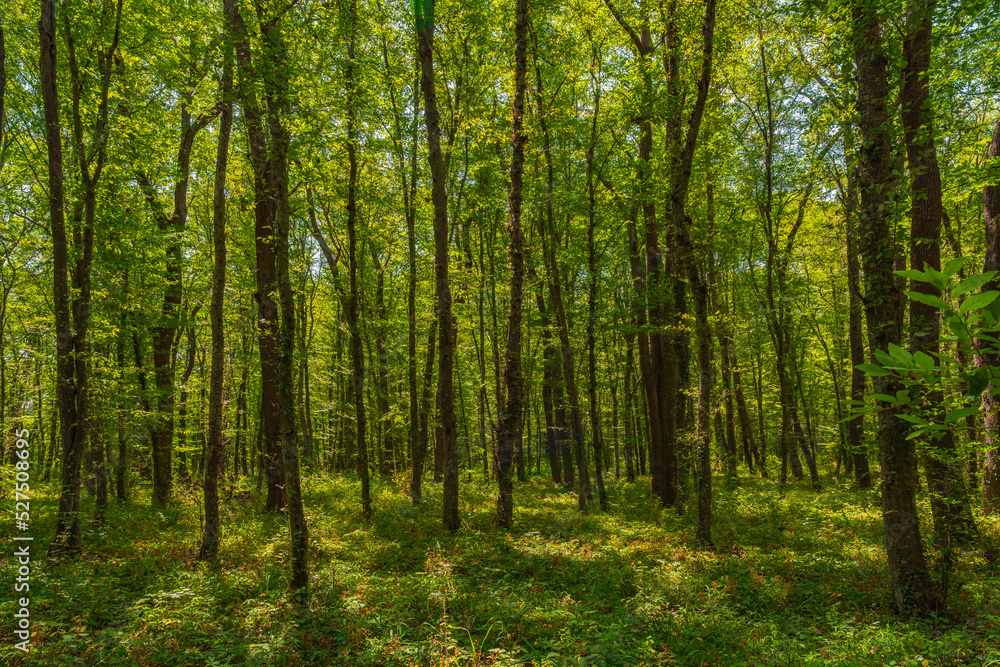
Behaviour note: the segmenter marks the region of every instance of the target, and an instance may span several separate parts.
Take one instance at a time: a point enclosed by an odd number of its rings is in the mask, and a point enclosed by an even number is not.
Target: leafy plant
[[[1000,367],[975,365],[976,349],[989,349],[1000,345],[1000,290],[978,291],[996,276],[996,271],[975,274],[962,279],[957,278],[966,259],[955,258],[941,271],[925,266],[924,271],[914,270],[897,271],[897,275],[916,281],[929,283],[939,290],[942,296],[910,290],[903,292],[910,299],[939,308],[942,320],[941,349],[952,351],[938,354],[938,364],[933,356],[922,351],[914,353],[890,343],[887,350],[876,350],[873,355],[878,363],[858,364],[857,368],[873,376],[896,375],[902,387],[893,395],[874,393],[869,398],[893,406],[898,417],[912,424],[914,429],[906,436],[911,439],[947,430],[954,423],[978,412],[979,406],[977,400],[985,390],[995,395],[1000,393]],[[928,410],[924,397],[933,391],[941,391],[953,399],[949,409],[944,413]],[[872,402],[853,401],[853,415],[875,412],[876,405]]]

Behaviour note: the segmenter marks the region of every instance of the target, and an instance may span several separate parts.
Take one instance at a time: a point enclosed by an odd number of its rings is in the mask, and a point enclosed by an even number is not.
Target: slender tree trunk
[[[113,39],[106,49],[98,48],[96,63],[100,79],[100,100],[89,144],[84,140],[81,101],[83,94],[82,73],[76,59],[74,40],[68,14],[63,15],[72,85],[72,138],[83,191],[83,223],[81,228],[79,201],[74,205],[73,239],[78,258],[72,272],[74,293],[71,298],[67,276],[70,271],[68,242],[64,216],[63,163],[58,105],[55,10],[52,0],[42,0],[40,11],[40,82],[45,120],[45,134],[48,162],[49,207],[53,248],[54,299],[57,363],[57,400],[60,412],[62,451],[62,482],[55,539],[50,544],[49,554],[75,554],[81,549],[79,519],[80,467],[86,443],[87,427],[90,423],[88,390],[89,358],[88,332],[90,316],[91,280],[97,188],[106,157],[105,144],[108,133],[108,101],[113,58],[119,41],[122,3],[117,3]]]
[[[598,489],[599,504],[602,511],[608,511],[607,494],[604,485],[603,462],[600,414],[597,398],[596,332],[598,286],[597,265],[597,252],[595,243],[596,211],[595,172],[594,156],[597,139],[597,125],[600,108],[600,93],[602,83],[599,78],[594,83],[594,99],[590,138],[586,156],[587,169],[588,217],[587,239],[589,284],[588,294],[587,344],[588,362],[588,387],[591,439],[595,465],[595,478]]]
[[[188,391],[187,384],[193,371],[197,353],[197,348],[194,327],[189,325],[187,329],[188,346],[185,366],[180,383],[181,391],[178,409],[178,423],[177,444],[179,464],[177,473],[186,481],[190,474],[187,468],[187,439],[189,427],[187,419],[188,413]],[[199,308],[196,307],[188,318],[192,319]]]
[[[940,244],[942,208],[941,180],[934,141],[929,79],[932,44],[932,21],[936,0],[913,0],[909,3],[908,32],[903,47],[904,64],[900,93],[904,137],[911,180],[911,228],[910,269],[921,270],[926,266],[940,271]],[[925,464],[934,518],[935,537],[943,549],[969,542],[976,532],[967,491],[961,473],[959,455],[951,427],[930,438]],[[913,331],[910,346],[911,353],[924,352],[933,358],[935,365],[939,365],[940,325],[938,308],[916,300],[909,300],[910,320]],[[924,398],[927,408],[940,419],[944,412],[944,396],[941,390],[927,392]],[[940,291],[930,282],[911,281],[910,290],[940,297]]]
[[[124,503],[127,498],[126,487],[126,481],[128,465],[128,441],[126,431],[128,410],[126,406],[127,385],[123,380],[118,387],[118,421],[117,425],[118,447],[118,453],[115,472],[116,484],[116,497],[119,503]],[[118,335],[116,358],[120,379],[125,377],[125,334],[127,323],[127,310],[122,306],[120,317],[120,328]],[[127,296],[127,272],[124,280],[126,287],[123,296]],[[39,395],[39,415],[41,419],[41,395]],[[39,385],[39,394],[42,389]]]
[[[290,586],[297,601],[302,602],[308,597],[308,536],[300,487],[298,442],[294,390],[294,360],[296,316],[289,264],[289,226],[291,214],[289,200],[288,156],[290,137],[285,124],[290,112],[288,84],[290,65],[284,36],[279,23],[280,16],[258,4],[257,13],[261,20],[261,39],[265,56],[262,62],[264,88],[267,101],[267,121],[271,154],[267,193],[272,202],[274,214],[274,246],[275,272],[280,301],[279,353],[277,367],[278,401],[280,415],[281,449],[285,480],[286,508],[288,513],[291,544],[291,577]],[[356,10],[352,0],[351,11],[353,17]],[[353,52],[348,57],[353,62]]]
[[[261,370],[261,421],[258,435],[261,441],[267,492],[265,510],[272,513],[280,511],[285,505],[284,474],[281,451],[280,417],[278,406],[277,370],[278,356],[277,342],[278,330],[278,314],[275,300],[274,215],[273,202],[268,198],[267,185],[272,167],[263,115],[253,86],[257,68],[252,61],[249,34],[237,5],[231,15],[235,39],[235,50],[239,74],[237,93],[245,121],[251,163],[254,174],[254,200],[256,283],[257,290],[254,296],[257,306],[258,351]]]
[[[497,439],[497,467],[499,491],[495,524],[508,531],[513,525],[513,461],[521,428],[524,394],[522,366],[522,315],[524,272],[524,255],[521,222],[523,172],[527,137],[523,130],[524,101],[526,86],[526,60],[528,21],[528,0],[517,0],[515,12],[515,48],[514,95],[512,115],[512,156],[510,165],[508,199],[509,216],[507,228],[509,239],[508,253],[511,272],[507,337],[504,353],[503,384],[501,394],[504,399],[502,405],[498,404],[499,420]]]
[[[699,398],[698,403],[698,428],[695,452],[697,480],[697,517],[696,540],[702,547],[712,546],[711,530],[712,512],[712,483],[710,453],[710,422],[712,379],[711,334],[708,318],[708,288],[698,269],[690,234],[691,220],[686,214],[685,208],[696,145],[709,89],[711,78],[716,12],[716,0],[707,0],[702,30],[703,43],[701,65],[696,97],[683,146],[677,146],[671,186],[671,209],[679,256],[687,276],[694,303],[698,356]]]
[[[897,345],[901,342],[899,307],[901,296],[892,272],[896,250],[892,241],[893,175],[894,162],[887,101],[889,96],[888,73],[889,60],[884,47],[876,7],[858,2],[852,6],[853,34],[858,91],[858,106],[862,143],[859,153],[857,174],[860,203],[858,214],[859,249],[866,281],[865,303],[870,351],[885,351],[890,343]],[[901,612],[922,614],[933,610],[938,604],[925,561],[915,498],[916,484],[916,457],[913,440],[906,440],[907,427],[888,403],[878,402],[876,437],[879,446],[881,470],[881,493],[887,555],[895,601]],[[872,377],[875,393],[894,395],[900,385],[897,377],[891,374]]]
[[[415,225],[416,221],[417,171],[417,119],[419,111],[419,88],[416,79],[413,83],[411,144],[410,161],[410,177],[408,186],[403,188],[407,228],[409,286],[407,300],[408,380],[410,411],[409,433],[413,466],[410,491],[413,505],[420,504],[422,497],[422,477],[427,444],[425,427],[421,433],[417,372],[416,294],[417,282]]]
[[[435,344],[437,324],[437,319],[432,318],[428,328],[427,341],[427,351],[425,357],[425,364],[420,402],[419,427],[417,449],[415,461],[419,461],[421,474],[429,443],[429,424],[431,413],[431,397],[433,392],[434,378]],[[435,459],[434,482],[441,481],[438,468]]]
[[[987,449],[984,466],[982,470],[981,497],[984,515],[1000,514],[1000,399],[989,392],[983,392],[982,399],[984,418],[984,438]],[[983,214],[985,227],[986,249],[984,271],[1000,271],[1000,181],[983,186]],[[984,341],[977,340],[976,366],[1000,366],[1000,356]],[[988,154],[994,160],[1000,157],[1000,121],[995,126]],[[982,291],[999,289],[1000,281],[994,280],[981,287]]]
[[[376,379],[377,401],[381,419],[381,434],[383,447],[380,459],[379,474],[384,477],[390,476],[395,470],[395,439],[392,430],[392,417],[390,412],[388,370],[388,352],[385,345],[384,333],[387,326],[387,320],[384,296],[384,266],[373,251],[373,262],[376,274],[376,304],[378,323],[375,328],[375,336],[378,368]]]
[[[223,0],[227,23],[227,34],[225,44],[225,59],[220,91],[223,104],[219,129],[213,197],[213,243],[214,257],[210,314],[212,347],[211,358],[207,452],[203,492],[204,496],[205,522],[199,553],[199,559],[212,559],[217,555],[221,528],[219,509],[218,480],[224,453],[222,430],[224,351],[224,312],[227,250],[226,245],[226,181],[229,141],[233,119],[232,100],[232,85],[233,33],[231,16],[235,6],[235,0]]]
[[[370,490],[368,452],[366,440],[367,417],[364,396],[364,354],[359,317],[360,292],[358,282],[357,202],[356,198],[358,171],[355,105],[357,94],[354,68],[357,31],[357,13],[355,0],[350,1],[350,17],[351,35],[348,50],[348,61],[346,69],[347,103],[348,124],[347,131],[347,148],[349,164],[349,175],[346,208],[348,233],[350,285],[345,312],[350,334],[349,346],[353,372],[349,382],[354,403],[356,425],[355,448],[355,462],[357,474],[361,482],[362,510],[365,518],[372,518]]]
[[[729,325],[724,302],[720,297],[719,281],[715,267],[714,255],[711,248],[705,248],[709,297],[717,323],[716,331],[720,352],[720,362],[726,411],[725,423],[723,427],[719,414],[719,439],[725,453],[727,478],[730,485],[735,485],[737,481],[737,463],[738,459],[736,446],[731,381],[728,329]],[[707,192],[708,222],[710,235],[715,223],[714,192],[713,182],[710,178],[706,184]],[[719,410],[721,412],[721,400]]]
[[[851,386],[850,393],[852,401],[863,401],[866,383],[864,372],[856,367],[865,362],[863,343],[861,294],[860,289],[860,267],[858,259],[856,233],[857,187],[855,170],[850,163],[854,158],[853,128],[844,128],[845,142],[845,158],[848,162],[847,180],[848,180],[845,214],[849,312],[848,329],[851,364]],[[849,454],[853,459],[853,465],[856,485],[862,489],[870,488],[872,483],[868,458],[866,448],[863,442],[863,415],[859,414],[847,422],[847,446]]]
[[[734,353],[730,350],[730,357],[733,391],[735,396],[737,412],[745,458],[749,471],[753,474],[756,463],[762,477],[766,477],[766,471],[761,464],[761,456],[757,446],[752,423],[750,419],[744,394],[742,379],[739,363]]]
[[[434,208],[435,281],[439,344],[438,394],[440,403],[441,445],[443,456],[444,488],[442,506],[444,528],[457,531],[461,523],[458,505],[459,462],[454,404],[453,371],[457,330],[452,319],[452,303],[448,273],[448,217],[446,186],[447,172],[440,146],[440,132],[433,59],[434,13],[434,0],[416,0],[414,7],[418,42],[418,52],[421,65],[421,83],[424,99],[424,116],[428,134],[429,162],[432,179],[432,200]]]
[[[536,301],[542,328],[543,350],[543,373],[542,396],[543,409],[546,427],[545,432],[546,452],[549,463],[552,482],[558,485],[563,484],[559,446],[557,440],[557,430],[554,418],[553,393],[556,380],[555,358],[556,350],[552,342],[551,332],[548,314],[545,307],[543,291],[540,283],[536,295]]]

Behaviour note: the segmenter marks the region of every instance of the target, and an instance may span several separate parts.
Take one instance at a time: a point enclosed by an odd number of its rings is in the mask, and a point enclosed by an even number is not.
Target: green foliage
[[[859,364],[857,368],[872,376],[898,375],[902,388],[893,396],[876,393],[870,395],[868,403],[855,404],[853,415],[873,413],[878,407],[876,401],[890,405],[898,417],[914,425],[907,439],[913,439],[949,429],[953,423],[979,413],[979,398],[983,392],[1000,393],[1000,368],[975,363],[977,340],[981,350],[993,350],[998,342],[996,336],[1000,329],[1000,290],[978,291],[996,276],[996,271],[974,274],[959,281],[958,276],[965,259],[957,258],[948,262],[943,272],[926,267],[924,271],[913,270],[897,271],[897,275],[913,280],[932,284],[943,297],[912,290],[903,292],[909,299],[940,308],[942,322],[947,324],[948,332],[942,331],[940,340],[942,352],[938,363],[929,355],[921,351],[913,353],[891,343],[886,350],[877,350],[873,353],[878,364]],[[927,411],[923,398],[930,391],[943,391],[951,400],[946,412],[940,413]]]

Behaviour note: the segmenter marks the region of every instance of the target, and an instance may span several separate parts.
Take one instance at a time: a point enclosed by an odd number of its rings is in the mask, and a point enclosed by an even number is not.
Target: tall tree
[[[848,322],[848,333],[851,363],[851,384],[850,395],[852,401],[863,401],[866,383],[864,373],[859,367],[864,361],[860,266],[858,258],[856,216],[858,202],[856,176],[856,171],[852,164],[854,160],[854,128],[844,128],[844,150],[847,163],[847,187],[845,195],[845,215],[849,317]],[[870,488],[872,483],[868,458],[863,441],[863,414],[858,414],[847,421],[847,449],[852,458],[855,480],[860,489]]]
[[[686,208],[695,151],[711,82],[716,15],[716,0],[706,0],[702,32],[702,50],[697,92],[683,144],[672,147],[673,157],[670,202],[679,258],[687,276],[694,302],[698,355],[699,390],[697,443],[695,448],[697,479],[697,512],[696,539],[702,546],[712,546],[711,529],[712,499],[709,425],[710,421],[712,379],[711,333],[708,317],[708,289],[695,256],[691,238],[691,219],[686,212]]]
[[[428,157],[432,182],[431,198],[434,209],[435,273],[436,312],[438,320],[438,388],[440,431],[441,437],[438,446],[443,450],[443,526],[449,530],[457,530],[461,523],[458,505],[459,460],[454,402],[453,373],[457,330],[452,315],[452,305],[448,269],[448,204],[446,190],[447,170],[440,146],[440,128],[435,81],[433,50],[435,25],[434,12],[435,0],[416,0],[414,4],[418,54],[421,67],[421,84],[424,100],[424,116],[428,137]]]
[[[875,4],[858,1],[852,5],[853,44],[858,92],[858,115],[862,141],[859,151],[857,173],[859,196],[858,223],[859,247],[865,279],[865,304],[870,352],[885,351],[901,342],[900,311],[901,295],[893,274],[893,263],[896,253],[892,236],[894,205],[894,168],[892,127],[889,116],[889,60],[882,33],[882,19]],[[913,441],[905,439],[908,429],[891,404],[878,400],[876,438],[881,468],[881,498],[887,556],[895,602],[902,613],[926,613],[937,607],[938,602],[925,561],[915,497],[917,481],[916,455]],[[901,386],[896,374],[875,374],[872,379],[875,393],[894,396]]]
[[[188,222],[191,159],[196,137],[221,111],[218,104],[206,112],[192,116],[191,108],[196,90],[198,73],[192,70],[185,82],[185,89],[180,92],[180,140],[177,148],[170,208],[165,212],[161,206],[152,176],[141,166],[135,167],[136,178],[161,233],[167,239],[165,283],[158,321],[152,329],[154,378],[157,390],[157,410],[152,447],[153,481],[153,503],[158,506],[170,501],[173,484],[172,456],[174,440],[175,368],[174,358],[178,331],[183,332],[185,315],[181,307],[183,296],[183,272],[185,257],[182,245],[183,234]],[[192,34],[188,39],[193,43],[197,38]]]
[[[225,31],[225,58],[220,89],[222,104],[214,180],[212,222],[214,256],[210,313],[212,339],[207,446],[204,483],[205,522],[199,553],[200,559],[210,559],[217,555],[220,535],[218,480],[224,457],[224,448],[222,426],[225,337],[224,332],[223,307],[225,300],[226,270],[226,182],[229,142],[233,118],[232,99],[233,22],[230,18],[235,8],[235,0],[222,0],[227,25]]]
[[[76,197],[71,206],[73,226],[72,235],[76,262],[70,267],[64,213],[63,169],[61,148],[51,144],[60,140],[56,75],[55,16],[53,3],[42,2],[39,27],[41,52],[40,66],[49,168],[49,190],[54,258],[54,300],[56,315],[59,399],[63,457],[62,486],[55,539],[50,546],[50,553],[75,552],[80,549],[79,512],[80,467],[88,433],[92,428],[90,385],[90,341],[88,335],[91,319],[92,268],[97,207],[97,188],[106,163],[106,146],[109,133],[108,116],[111,76],[120,36],[122,4],[120,0],[115,7],[113,34],[107,47],[96,46],[97,62],[93,70],[83,67],[77,57],[75,36],[68,12],[62,13],[71,83],[71,145],[79,173],[81,194]],[[95,72],[98,88],[98,106],[89,134],[85,137],[86,90],[91,70]],[[103,465],[104,453],[101,439],[96,439],[99,457],[97,516],[101,519],[106,503],[106,476]],[[72,296],[65,275],[66,270],[72,272]],[[105,26],[109,7],[105,4],[101,24]]]
[[[70,315],[69,270],[69,247],[65,227],[63,177],[63,162],[57,79],[57,56],[54,0],[42,0],[39,25],[40,43],[40,80],[45,120],[45,134],[48,163],[48,200],[53,253],[54,306],[57,362],[56,386],[62,448],[62,483],[56,539],[50,548],[51,553],[76,552],[81,548],[78,514],[80,483],[80,466],[84,444],[82,428],[77,419],[77,397],[79,389],[76,383],[73,355],[74,337]]]
[[[901,113],[911,184],[910,270],[940,269],[940,247],[942,207],[941,179],[936,150],[930,96],[929,73],[932,51],[933,13],[937,0],[913,0],[908,6],[907,35],[903,45],[904,62],[900,92]],[[975,532],[967,491],[961,475],[960,462],[953,431],[949,428],[931,436],[926,461],[936,539],[945,548],[967,542]],[[938,307],[924,299],[910,299],[909,304],[910,323],[913,330],[910,345],[911,354],[929,354],[935,365],[940,365],[940,323]],[[942,390],[927,392],[925,399],[930,411],[941,417],[944,412]],[[940,292],[932,283],[913,280],[910,286],[912,292],[939,298]]]
[[[275,300],[276,278],[274,239],[274,205],[267,193],[267,185],[272,167],[264,116],[256,91],[257,70],[252,57],[250,36],[238,4],[229,17],[233,27],[236,59],[239,76],[237,92],[245,122],[250,162],[253,172],[254,228],[257,290],[254,296],[257,306],[258,349],[261,372],[261,421],[259,433],[262,443],[263,466],[267,487],[266,510],[275,513],[285,506],[285,490],[278,399],[277,373],[278,353],[278,308]]]
[[[302,601],[308,596],[308,537],[300,485],[298,441],[296,418],[294,359],[296,322],[295,302],[291,281],[289,231],[291,212],[289,197],[289,157],[290,133],[287,126],[290,122],[289,82],[291,65],[281,23],[289,8],[276,3],[264,4],[263,0],[256,2],[263,53],[261,61],[263,83],[267,105],[267,120],[270,168],[266,185],[266,192],[274,214],[274,244],[275,274],[280,302],[280,320],[277,367],[278,403],[280,415],[281,449],[291,544],[291,587],[297,600]]]
[[[514,96],[512,114],[512,154],[509,172],[508,200],[509,216],[507,227],[509,242],[508,251],[511,273],[507,338],[504,353],[503,390],[504,403],[499,408],[499,423],[497,437],[497,470],[499,490],[496,519],[498,526],[508,530],[513,524],[513,466],[516,449],[520,440],[524,393],[522,370],[522,318],[524,271],[524,254],[521,224],[522,192],[526,137],[523,126],[526,84],[528,16],[528,0],[516,0],[515,16]]]
[[[669,325],[673,318],[671,295],[672,274],[663,263],[665,253],[660,248],[660,233],[656,215],[655,186],[653,179],[653,131],[654,95],[652,75],[652,56],[654,49],[650,28],[649,10],[645,2],[640,1],[639,11],[641,23],[637,32],[611,0],[604,1],[617,22],[629,37],[631,46],[637,55],[642,79],[641,106],[636,121],[639,125],[637,189],[643,216],[644,268],[632,264],[633,284],[638,291],[636,305],[640,367],[644,385],[649,425],[649,455],[652,491],[665,506],[675,506],[678,500],[678,479],[675,434],[677,427],[678,363],[675,337],[664,333],[655,333]],[[672,82],[676,85],[677,70],[674,61],[665,55],[664,60]],[[676,9],[676,1],[671,1],[667,9],[672,19]],[[671,135],[680,122],[667,129]],[[673,116],[679,115],[680,109],[670,109]],[[675,30],[671,35],[671,41],[677,39]],[[637,270],[644,271],[641,278],[637,276]],[[676,51],[673,43],[668,50]],[[653,332],[647,333],[646,324]]]
[[[588,395],[590,418],[590,433],[595,465],[595,478],[598,489],[599,505],[604,512],[608,510],[608,500],[603,478],[602,444],[600,414],[597,397],[597,370],[596,345],[598,280],[597,261],[597,249],[595,239],[597,219],[596,183],[600,176],[598,166],[594,163],[598,136],[598,122],[601,106],[601,90],[603,85],[601,44],[592,43],[590,76],[594,94],[589,140],[586,149],[587,227],[588,288],[587,309],[587,334]]]
[[[982,505],[984,514],[992,515],[1000,512],[1000,399],[989,392],[983,392],[982,399],[984,418],[984,439],[987,447],[985,463],[982,473]],[[994,177],[992,183],[984,185],[982,196],[986,244],[984,271],[1000,271],[1000,178]],[[1000,366],[1000,353],[992,349],[986,341],[977,340],[976,365],[981,366]],[[987,155],[995,164],[1000,156],[1000,120],[994,128]],[[1000,288],[1000,282],[995,279],[982,286],[981,291],[988,291]]]

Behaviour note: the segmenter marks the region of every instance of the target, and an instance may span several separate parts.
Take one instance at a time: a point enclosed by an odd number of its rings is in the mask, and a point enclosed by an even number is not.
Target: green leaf
[[[892,373],[877,365],[869,363],[864,363],[854,366],[859,370],[873,376],[887,376]]]
[[[950,411],[947,414],[945,418],[945,424],[949,424],[960,419],[963,419],[968,416],[974,414],[979,410],[979,406],[970,406]]]
[[[950,278],[958,273],[964,265],[966,261],[964,257],[956,257],[947,262],[943,273]]]
[[[913,357],[908,351],[890,342],[887,347],[887,351],[892,358],[902,363],[906,366],[911,366],[913,362]]]
[[[972,275],[961,282],[952,292],[952,296],[959,296],[974,291],[978,290],[984,285],[995,277],[998,272],[995,271],[985,273]]]
[[[913,269],[908,270],[894,271],[895,275],[923,282],[929,282],[933,279],[924,272]]]
[[[966,383],[968,388],[966,394],[967,398],[974,398],[980,395],[986,389],[989,384],[989,374],[982,369],[975,369],[977,370],[968,371],[962,374],[962,378]]]
[[[904,291],[904,293],[910,299],[930,306],[945,310],[949,308],[948,304],[939,297],[929,294],[909,290]]]
[[[964,321],[956,317],[948,317],[948,324],[950,329],[955,337],[966,342],[971,342],[971,336]]]
[[[907,435],[905,439],[910,440],[914,439],[928,432],[931,428],[920,428],[915,431]]]
[[[872,398],[877,400],[894,404],[897,403],[897,399],[895,397],[884,394],[878,393],[874,393],[870,395]]]
[[[921,351],[917,351],[913,356],[916,366],[925,371],[932,371],[934,367],[934,359],[929,355]]]
[[[996,300],[982,310],[982,313],[985,326],[995,326],[999,320],[1000,322],[1000,300]]]
[[[991,291],[982,292],[974,294],[965,299],[959,309],[960,313],[965,314],[971,311],[986,307],[993,303],[1000,295],[1000,291],[990,290]]]
[[[925,262],[925,272],[930,278],[929,282],[930,282],[941,290],[943,290],[949,281],[951,276],[936,270],[930,267]]]
[[[895,415],[897,417],[906,421],[919,425],[924,426],[928,425],[928,423],[925,419],[915,416],[904,413],[900,413]]]

